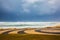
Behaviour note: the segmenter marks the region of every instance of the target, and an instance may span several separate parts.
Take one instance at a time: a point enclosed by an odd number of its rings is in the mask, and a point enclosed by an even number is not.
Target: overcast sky
[[[46,21],[50,22],[55,21],[60,21],[60,0],[0,0],[0,21],[4,21],[2,22],[6,21],[4,22],[9,21],[7,22],[12,21],[10,22],[17,21],[24,21],[22,22],[26,21],[30,21],[28,22],[32,21],[30,22],[34,21],[43,22],[48,22]]]

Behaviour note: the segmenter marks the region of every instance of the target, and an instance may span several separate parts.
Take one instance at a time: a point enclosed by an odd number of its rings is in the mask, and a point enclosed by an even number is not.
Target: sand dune
[[[25,30],[17,30],[13,31],[8,33],[9,34],[25,34],[24,31]]]
[[[38,29],[32,28],[27,28],[23,29],[25,28],[21,29],[17,29],[9,30],[11,29],[7,30],[0,31],[0,34],[40,34],[49,35],[53,35],[60,34],[60,29],[56,27],[49,27],[47,28],[42,28],[44,29],[40,28],[42,29],[36,28]]]
[[[8,33],[9,34],[17,34],[19,33],[17,32],[21,30],[16,30]]]
[[[11,30],[2,30],[4,31],[0,31],[0,34],[4,34],[2,33],[9,31]]]
[[[41,34],[38,32],[33,31],[35,30],[28,30],[24,31],[25,33],[30,34]]]
[[[28,30],[24,31],[25,33],[30,34],[48,34],[46,33],[37,32],[34,30]]]

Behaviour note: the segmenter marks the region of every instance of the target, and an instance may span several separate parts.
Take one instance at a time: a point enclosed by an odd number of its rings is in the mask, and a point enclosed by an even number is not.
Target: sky
[[[0,22],[27,22],[25,21],[32,22],[59,22],[60,20],[60,0],[0,0]]]

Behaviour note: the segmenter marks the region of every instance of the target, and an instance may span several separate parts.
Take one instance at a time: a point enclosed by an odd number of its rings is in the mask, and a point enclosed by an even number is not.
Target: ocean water
[[[57,25],[59,25],[60,23],[60,22],[0,22],[0,28],[40,28],[47,27],[51,27]]]

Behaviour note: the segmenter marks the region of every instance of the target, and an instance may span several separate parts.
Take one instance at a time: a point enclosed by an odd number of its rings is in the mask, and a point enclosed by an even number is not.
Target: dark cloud
[[[42,0],[44,1],[40,0],[29,0],[31,1],[25,0],[1,0],[0,3],[1,1],[0,10],[0,21],[60,21],[60,17],[59,19],[60,15],[60,7],[59,2],[57,2],[54,0],[49,1],[47,0]],[[58,5],[57,6],[57,4],[58,4]]]

